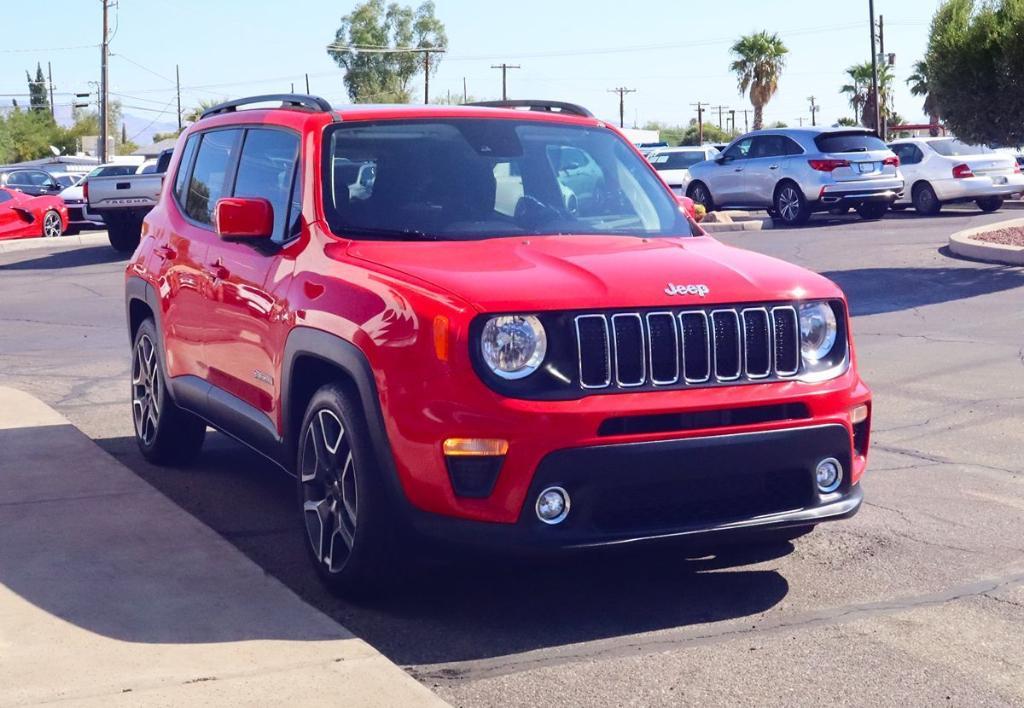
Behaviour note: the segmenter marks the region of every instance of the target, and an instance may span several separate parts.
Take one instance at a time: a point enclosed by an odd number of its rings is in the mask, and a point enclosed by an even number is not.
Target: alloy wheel
[[[145,446],[152,446],[158,430],[161,404],[163,400],[163,390],[155,346],[148,335],[143,335],[137,343],[133,357],[132,370],[132,401],[133,417],[136,434]]]
[[[303,511],[307,534],[315,556],[330,573],[341,572],[354,546],[358,511],[358,497],[352,448],[344,427],[338,416],[326,407],[313,414],[304,436],[300,471]]]
[[[703,206],[707,209],[710,202],[710,196],[706,188],[702,185],[696,185],[693,190],[693,201]]]
[[[43,223],[43,235],[47,238],[55,238],[60,236],[62,231],[62,227],[60,215],[51,211],[45,215]]]
[[[792,186],[785,186],[780,191],[776,203],[776,208],[781,217],[788,222],[792,222],[796,220],[800,211],[800,196]]]

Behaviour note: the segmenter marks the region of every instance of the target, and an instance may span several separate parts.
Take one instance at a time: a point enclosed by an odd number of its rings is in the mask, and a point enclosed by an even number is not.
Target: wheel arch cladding
[[[352,343],[325,331],[304,327],[296,327],[289,334],[282,363],[281,381],[283,437],[287,456],[293,461],[297,453],[297,441],[306,407],[316,390],[327,383],[336,382],[341,384],[346,392],[354,396],[363,413],[371,447],[385,478],[386,486],[399,503],[405,500],[388,440],[380,401],[372,369],[364,353]]]

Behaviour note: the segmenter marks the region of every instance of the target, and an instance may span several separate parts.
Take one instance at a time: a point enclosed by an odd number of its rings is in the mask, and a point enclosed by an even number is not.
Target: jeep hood
[[[351,241],[346,255],[425,280],[469,302],[482,311],[521,311],[604,308],[679,307],[707,304],[777,301],[842,296],[838,287],[823,277],[786,262],[722,244],[710,237],[645,239],[619,236],[545,236],[522,238],[501,238],[462,242],[383,242]]]

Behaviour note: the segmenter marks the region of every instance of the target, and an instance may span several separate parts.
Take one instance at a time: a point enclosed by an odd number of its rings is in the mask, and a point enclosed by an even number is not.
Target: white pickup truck
[[[133,252],[140,240],[142,222],[146,214],[155,206],[160,195],[164,174],[174,150],[169,149],[161,153],[152,172],[141,171],[137,174],[89,178],[85,183],[84,196],[90,212],[100,215],[107,227],[109,240],[113,248],[122,252]]]

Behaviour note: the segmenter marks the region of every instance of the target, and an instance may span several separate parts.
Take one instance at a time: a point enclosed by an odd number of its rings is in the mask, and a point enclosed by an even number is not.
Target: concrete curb
[[[308,604],[229,543],[115,460],[53,409],[30,395],[0,386],[0,530],[0,706],[63,702],[79,705],[279,705],[440,706],[446,704],[368,644]]]
[[[0,240],[0,255],[7,253],[41,249],[54,249],[79,246],[109,245],[109,239],[106,231],[98,231],[69,236],[64,236],[57,238],[39,238]]]
[[[949,248],[953,253],[968,258],[988,262],[1019,266],[1024,266],[1024,248],[973,240],[973,236],[1007,227],[1016,226],[1024,227],[1024,218],[1017,218],[960,231],[953,234],[949,237]]]
[[[742,231],[759,231],[772,229],[774,225],[772,219],[768,218],[762,219],[755,219],[734,221],[730,223],[713,223],[702,222],[701,227],[709,233],[735,232]]]

